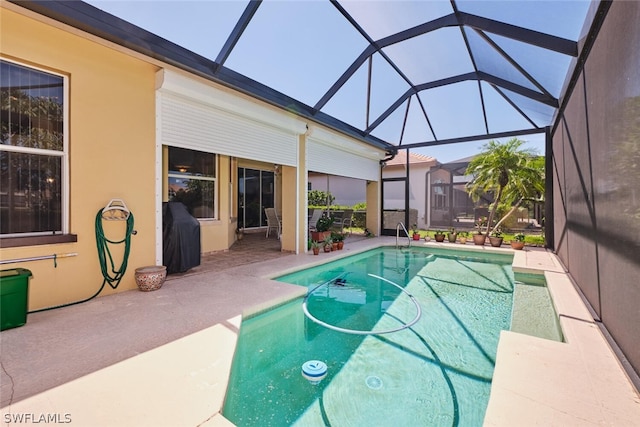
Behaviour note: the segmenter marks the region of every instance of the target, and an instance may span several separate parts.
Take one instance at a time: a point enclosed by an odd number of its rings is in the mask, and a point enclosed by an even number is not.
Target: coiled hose
[[[107,282],[113,289],[116,289],[120,282],[126,271],[129,257],[131,242],[131,235],[135,233],[133,228],[134,224],[133,214],[130,211],[127,220],[125,236],[122,240],[110,240],[105,236],[102,224],[102,209],[100,209],[96,215],[95,224],[95,230],[98,256],[104,280],[100,291]],[[120,268],[116,268],[109,248],[109,244],[120,244],[125,243],[123,258]],[[107,259],[108,257],[109,265],[107,265]]]
[[[130,252],[131,242],[131,235],[136,234],[134,228],[134,218],[131,212],[128,213],[125,236],[122,240],[109,240],[105,235],[102,225],[102,217],[103,209],[100,209],[97,213],[95,220],[95,232],[98,256],[103,277],[103,282],[99,289],[91,296],[82,300],[63,304],[31,311],[28,313],[35,313],[74,305],[86,302],[98,296],[107,282],[113,289],[117,288],[126,271]],[[115,268],[115,264],[109,248],[109,244],[120,244],[125,243],[123,260],[119,268]],[[107,263],[108,258],[109,266]]]

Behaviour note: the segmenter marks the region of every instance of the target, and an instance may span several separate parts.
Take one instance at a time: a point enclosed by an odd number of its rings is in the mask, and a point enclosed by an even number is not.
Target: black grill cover
[[[194,267],[200,265],[201,254],[200,225],[198,221],[188,211],[185,205],[179,202],[163,202],[163,265],[167,267],[167,274],[181,272],[185,272]]]

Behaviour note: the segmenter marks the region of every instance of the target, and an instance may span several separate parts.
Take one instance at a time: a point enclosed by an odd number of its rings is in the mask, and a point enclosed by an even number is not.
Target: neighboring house
[[[474,224],[474,219],[480,207],[484,213],[489,202],[483,198],[477,204],[472,201],[467,192],[465,187],[471,178],[465,174],[468,164],[474,157],[468,157],[440,165],[431,169],[427,177],[429,198],[427,196],[427,223],[429,228],[447,228],[451,227],[472,228]]]
[[[472,176],[465,174],[468,166],[475,156],[472,156],[439,165],[430,170],[428,178],[430,195],[427,199],[428,203],[427,211],[429,214],[427,222],[431,228],[447,228],[452,227],[464,229],[474,228],[476,223],[479,218],[488,216],[490,207],[493,202],[494,193],[490,192],[483,194],[475,203],[466,191],[466,184],[472,180]],[[537,227],[542,222],[544,203],[535,203],[531,211],[531,217],[528,209],[523,207],[517,214],[513,214],[503,223],[503,227],[512,229]]]
[[[482,198],[477,205],[471,199],[466,191],[465,186],[471,177],[465,175],[466,168],[473,157],[465,158],[447,163],[440,163],[433,157],[415,153],[409,153],[410,182],[409,191],[409,227],[415,223],[421,229],[458,227],[463,228],[472,228],[474,224],[474,217],[480,212],[486,213],[490,199]],[[406,151],[400,151],[397,156],[387,162],[383,169],[382,175],[384,182],[384,210],[404,210],[404,181],[386,181],[406,177]],[[397,216],[389,217],[390,225],[394,227],[398,220],[405,221]]]
[[[428,188],[427,179],[430,170],[438,165],[437,159],[429,156],[409,152],[409,205],[410,215],[409,224],[405,224],[409,229],[415,222],[419,228],[427,228],[427,212]],[[384,185],[384,211],[405,209],[405,189],[403,181],[390,181]],[[393,159],[386,161],[382,171],[383,180],[407,177],[407,150],[401,150]],[[399,219],[394,217],[384,222],[389,222],[386,228],[394,228]]]
[[[329,192],[334,198],[333,204],[343,206],[352,206],[366,201],[366,181],[364,180],[342,176],[331,175],[309,172],[308,177],[309,181],[308,190],[313,190]]]
[[[303,253],[307,246],[306,204],[307,170],[333,175],[345,175],[366,184],[367,228],[378,234],[380,201],[380,160],[388,156],[385,150],[347,136],[189,72],[153,51],[165,42],[141,29],[125,33],[132,38],[120,44],[110,41],[26,9],[19,4],[0,2],[2,129],[0,156],[2,162],[0,254],[6,268],[25,267],[33,272],[29,290],[29,311],[80,301],[94,295],[104,281],[101,265],[96,249],[97,217],[111,200],[122,200],[131,212],[135,234],[131,236],[127,270],[116,290],[106,286],[100,295],[135,289],[134,270],[138,267],[163,264],[163,201],[180,200],[199,221],[202,254],[227,250],[236,240],[236,227],[263,227],[265,207],[276,207],[282,216],[282,250]],[[92,7],[92,22],[104,24],[105,31],[121,31],[122,22]],[[126,235],[126,221],[101,221],[109,238],[118,241]],[[152,57],[130,49],[134,43],[146,44]],[[120,267],[122,246],[114,248],[114,265]],[[68,2],[63,10],[86,7],[80,2]],[[80,22],[62,15],[56,17],[80,26]],[[51,256],[51,260],[20,262],[43,256]],[[195,54],[183,50],[184,58]]]

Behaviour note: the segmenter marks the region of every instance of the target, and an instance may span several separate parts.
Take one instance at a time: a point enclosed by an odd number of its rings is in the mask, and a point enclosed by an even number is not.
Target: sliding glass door
[[[275,179],[273,171],[268,171],[245,168],[238,168],[238,177],[239,181],[238,190],[238,227],[245,228],[254,228],[263,227],[267,225],[264,209],[275,206]]]

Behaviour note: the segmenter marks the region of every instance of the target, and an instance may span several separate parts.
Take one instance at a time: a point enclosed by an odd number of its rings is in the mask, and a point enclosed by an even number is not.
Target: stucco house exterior
[[[309,171],[309,190],[326,191],[330,192],[334,199],[334,205],[351,206],[355,204],[364,202],[366,199],[366,181],[346,176],[341,176],[321,174]]]
[[[3,79],[3,123],[2,166],[2,234],[0,254],[5,268],[28,267],[31,271],[29,311],[77,302],[93,295],[104,281],[96,249],[96,216],[111,200],[121,200],[131,212],[135,234],[131,234],[128,269],[116,289],[104,287],[101,296],[135,288],[134,268],[163,264],[162,204],[181,195],[199,222],[202,254],[224,251],[235,242],[237,226],[260,227],[264,207],[275,207],[282,216],[282,251],[306,252],[308,170],[340,175],[348,164],[349,176],[366,182],[367,228],[378,230],[380,162],[386,155],[384,151],[162,61],[49,18],[12,3],[2,1],[0,15],[1,60]],[[8,102],[12,96],[27,99],[48,98],[56,116],[38,117],[26,127],[24,104]],[[104,232],[113,240],[121,240],[126,233],[127,221],[104,221]],[[118,267],[124,249],[116,244],[112,252]],[[51,258],[22,264],[22,260],[44,256]],[[50,140],[38,137],[46,132]]]
[[[438,165],[430,170],[427,180],[429,196],[427,200],[428,223],[429,227],[438,228],[472,228],[478,211],[478,207],[482,207],[482,212],[486,211],[486,207],[490,201],[486,197],[482,197],[477,204],[472,201],[466,190],[466,184],[471,180],[471,176],[466,176],[465,172],[469,163],[473,157],[469,157]]]
[[[429,170],[439,164],[435,158],[425,155],[417,153],[409,152],[409,172],[408,176],[409,180],[409,207],[410,217],[407,229],[416,223],[419,228],[428,228],[428,220],[427,216],[428,186],[427,180],[429,175]],[[382,172],[383,179],[393,179],[407,177],[407,150],[397,152],[399,153],[395,157],[385,162]],[[385,187],[384,201],[385,205],[384,210],[404,210],[405,198],[404,183],[399,184],[392,184]]]

